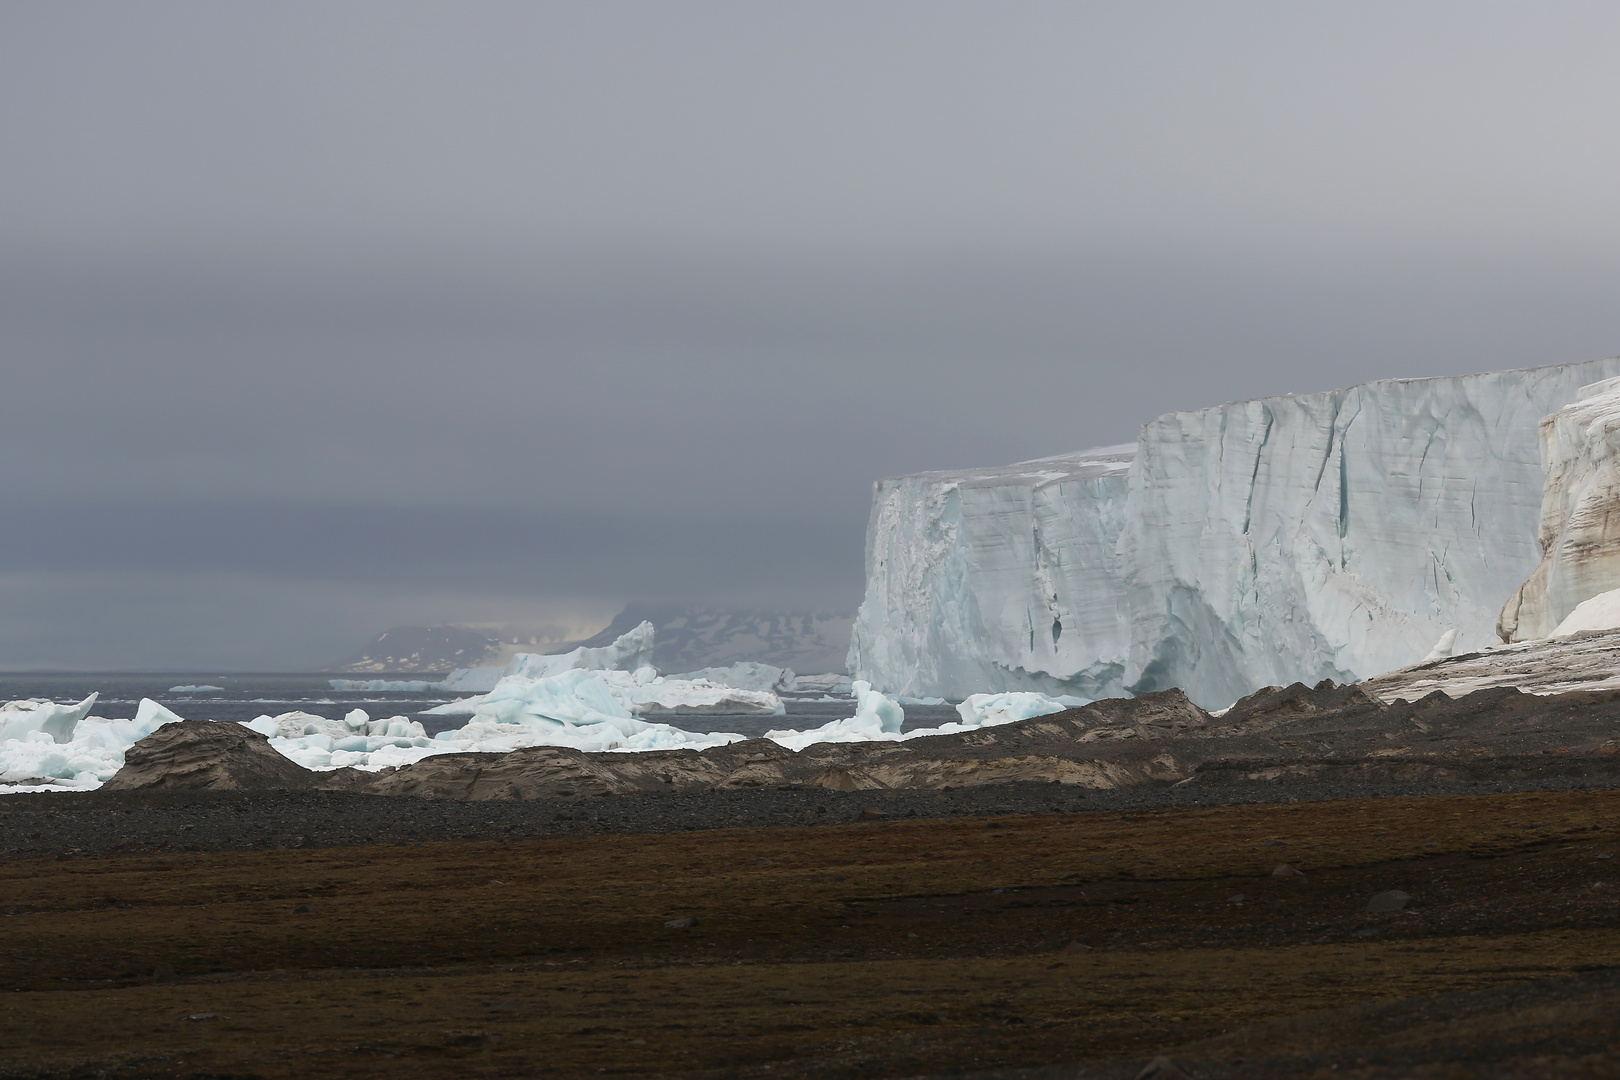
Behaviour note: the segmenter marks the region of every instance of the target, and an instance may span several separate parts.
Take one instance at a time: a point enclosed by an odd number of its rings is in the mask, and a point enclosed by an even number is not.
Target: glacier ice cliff
[[[1263,685],[1362,678],[1418,661],[1451,629],[1458,653],[1491,644],[1499,607],[1537,564],[1542,478],[1538,433],[1541,418],[1573,400],[1581,387],[1620,375],[1620,358],[1459,377],[1383,380],[1331,392],[1281,396],[1164,415],[1144,425],[1135,444],[1064,455],[1008,467],[916,474],[875,484],[867,544],[867,588],[851,640],[848,670],[887,693],[962,698],[972,693],[1023,690],[1097,698],[1180,687],[1198,704],[1218,708]]]
[[[1540,563],[1502,608],[1496,631],[1504,641],[1538,639],[1559,632],[1596,628],[1603,618],[1590,608],[1586,619],[1572,628],[1561,625],[1583,602],[1620,587],[1620,459],[1620,378],[1581,387],[1575,401],[1544,419],[1540,425],[1541,456],[1545,479],[1539,526]]]

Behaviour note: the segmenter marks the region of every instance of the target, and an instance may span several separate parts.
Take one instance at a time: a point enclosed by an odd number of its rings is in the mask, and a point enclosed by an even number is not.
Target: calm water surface
[[[358,707],[374,718],[403,715],[422,721],[429,734],[462,726],[468,718],[417,715],[426,710],[464,696],[443,692],[333,691],[329,679],[363,677],[305,673],[51,673],[0,673],[0,701],[28,698],[47,698],[58,702],[77,701],[94,692],[101,695],[92,713],[110,717],[133,717],[140,698],[152,698],[184,718],[240,721],[297,710],[335,719]],[[843,697],[831,702],[809,699],[784,698],[787,717],[765,717],[744,715],[647,717],[692,731],[723,731],[758,737],[770,729],[815,727],[854,714],[853,698]],[[959,719],[953,705],[904,707],[907,729],[936,726]],[[205,686],[220,688],[181,692],[180,686]],[[441,676],[402,676],[429,680]]]

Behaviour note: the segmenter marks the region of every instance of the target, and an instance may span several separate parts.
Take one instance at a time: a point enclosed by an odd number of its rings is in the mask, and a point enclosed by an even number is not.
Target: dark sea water
[[[330,679],[358,677],[306,673],[0,673],[0,702],[24,698],[47,698],[59,702],[78,701],[93,692],[100,693],[93,715],[123,718],[133,717],[140,698],[152,698],[186,719],[245,721],[261,715],[300,711],[335,719],[358,707],[375,719],[403,714],[421,721],[429,734],[462,726],[467,716],[422,716],[423,711],[467,695],[440,692],[333,691]],[[840,697],[833,701],[785,698],[786,717],[735,715],[705,716],[646,716],[649,721],[664,722],[692,731],[723,731],[758,737],[771,729],[816,727],[854,714],[853,698]],[[936,726],[959,719],[953,705],[923,706],[904,706],[907,729]],[[176,691],[179,686],[214,686],[220,690]],[[429,680],[435,676],[402,676]]]

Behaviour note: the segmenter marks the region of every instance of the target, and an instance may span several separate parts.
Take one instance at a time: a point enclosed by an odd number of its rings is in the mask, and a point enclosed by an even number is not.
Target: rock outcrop
[[[129,748],[124,766],[100,789],[110,791],[144,789],[251,791],[276,790],[354,789],[376,778],[349,770],[319,773],[304,769],[271,748],[266,737],[240,724],[208,721],[183,721],[164,725]]]
[[[594,754],[559,748],[532,748],[501,755],[454,755],[427,759],[374,781],[373,793],[448,799],[561,799],[654,792],[689,793],[747,787],[819,787],[845,791],[891,789],[932,790],[1034,781],[1103,790],[1157,785],[1306,781],[1354,784],[1519,779],[1543,775],[1620,775],[1615,729],[1620,723],[1620,690],[1537,696],[1509,687],[1485,688],[1455,699],[1444,693],[1382,700],[1360,685],[1265,687],[1218,716],[1203,712],[1177,690],[1108,701],[1007,725],[905,741],[819,744],[797,753],[762,739],[713,749]]]
[[[1620,587],[1620,379],[1611,379],[1581,388],[1576,401],[1545,418],[1540,425],[1544,484],[1538,537],[1543,556],[1533,572],[1508,600],[1498,618],[1497,633],[1505,643],[1548,637],[1583,602]]]

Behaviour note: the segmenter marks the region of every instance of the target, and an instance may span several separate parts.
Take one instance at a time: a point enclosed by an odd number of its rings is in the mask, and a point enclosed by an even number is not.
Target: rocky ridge
[[[261,737],[234,725],[194,722],[166,727],[136,746],[108,789],[345,790],[378,795],[473,801],[549,799],[741,790],[924,791],[1035,783],[1093,790],[1265,783],[1445,783],[1620,776],[1620,688],[1536,696],[1512,687],[1485,687],[1455,698],[1437,690],[1415,698],[1382,694],[1371,684],[1341,686],[1326,682],[1258,690],[1219,715],[1203,711],[1178,690],[1101,702],[1012,724],[897,742],[822,743],[796,753],[768,740],[750,740],[710,749],[591,754],[560,747],[533,747],[502,754],[445,754],[385,773],[308,772],[280,758]]]

